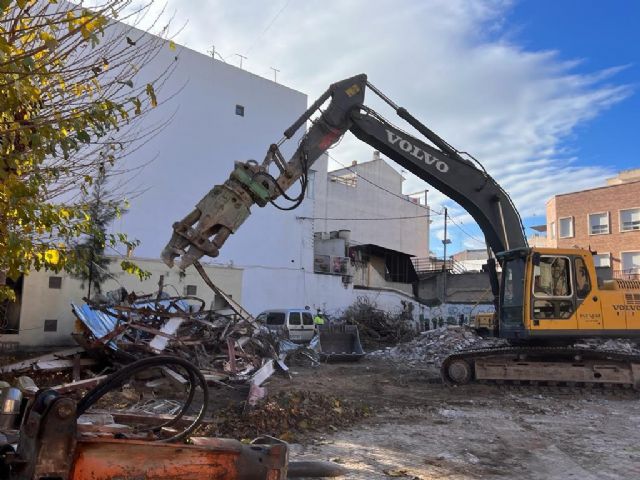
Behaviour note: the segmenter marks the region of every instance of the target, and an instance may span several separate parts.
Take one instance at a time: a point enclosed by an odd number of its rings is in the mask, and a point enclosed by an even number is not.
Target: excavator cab
[[[591,252],[575,249],[568,250],[548,249],[533,249],[525,248],[507,252],[498,255],[502,265],[502,276],[500,285],[499,318],[499,337],[513,340],[537,337],[576,337],[590,335],[602,327],[602,307]]]
[[[497,255],[502,267],[499,295],[499,336],[511,340],[539,338],[560,340],[564,338],[571,340],[582,337],[603,336],[632,336],[636,333],[639,323],[633,306],[627,306],[629,299],[636,298],[630,291],[640,286],[640,282],[612,280],[599,285],[591,251],[579,249],[526,248],[509,251]]]

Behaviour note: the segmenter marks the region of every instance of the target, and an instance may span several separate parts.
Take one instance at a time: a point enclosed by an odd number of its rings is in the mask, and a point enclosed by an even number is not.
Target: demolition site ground
[[[292,381],[274,375],[268,385],[271,396],[292,390],[305,390],[340,399],[349,404],[364,406],[367,413],[350,427],[340,428],[329,424],[294,439],[292,454],[297,459],[335,461],[348,468],[351,472],[344,478],[357,479],[409,478],[414,479],[502,479],[509,478],[532,479],[621,479],[640,478],[640,393],[627,390],[610,391],[549,387],[482,385],[448,387],[439,383],[437,369],[410,367],[382,361],[366,359],[356,364],[324,365],[317,367],[292,367]]]
[[[481,384],[453,387],[442,385],[437,365],[379,357],[374,354],[355,363],[289,365],[290,378],[277,373],[266,381],[267,396],[251,409],[246,406],[247,387],[220,384],[210,387],[209,414],[194,435],[246,439],[268,434],[290,442],[291,460],[330,460],[348,469],[347,479],[536,479],[623,479],[640,478],[640,392],[622,389],[614,390],[542,386]],[[140,398],[128,385],[123,391],[110,393],[96,408],[112,411],[121,409],[131,395],[135,404]],[[70,373],[31,372],[40,388],[69,381]],[[161,396],[176,390],[170,387],[156,392]],[[106,427],[94,426],[91,431]]]
[[[640,392],[624,388],[477,384],[454,387],[441,384],[439,368],[445,355],[461,349],[500,345],[503,340],[479,337],[470,327],[446,326],[420,334],[410,341],[366,347],[370,353],[356,362],[320,363],[313,351],[303,346],[286,354],[285,362],[258,357],[260,350],[245,340],[245,348],[229,346],[219,354],[198,353],[205,361],[202,372],[207,372],[209,398],[207,415],[191,435],[249,440],[264,435],[280,438],[290,444],[291,460],[329,460],[345,467],[348,479],[540,479],[610,480],[640,478]],[[164,374],[155,369],[131,378],[96,403],[78,426],[83,435],[135,435],[135,423],[145,426],[156,425],[184,399],[184,377],[163,369]],[[107,374],[120,368],[103,359],[84,358],[77,352],[73,359],[58,359],[60,351],[51,358],[41,357],[24,362],[22,358],[0,358],[8,384],[21,384],[26,392],[51,387],[78,400],[86,393],[88,386],[104,382]],[[603,342],[583,342],[582,347],[639,352],[638,343],[619,339]],[[227,372],[234,358],[237,368],[248,368],[250,379]],[[168,344],[172,355],[189,355],[197,350]],[[199,410],[198,401],[186,414],[194,416]],[[195,393],[196,400],[203,400],[201,389]]]

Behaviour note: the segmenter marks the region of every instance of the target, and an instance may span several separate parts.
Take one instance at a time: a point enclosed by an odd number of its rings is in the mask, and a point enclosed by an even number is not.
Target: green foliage
[[[96,212],[92,211],[91,202],[62,201],[74,190],[87,194],[96,180],[94,176],[96,164],[113,165],[122,146],[115,135],[136,116],[158,104],[152,82],[135,90],[132,79],[155,46],[138,39],[132,44],[113,31],[106,15],[117,16],[131,3],[126,0],[105,0],[93,11],[68,2],[26,0],[0,1],[0,271],[14,279],[31,269],[73,270],[86,261],[85,255],[70,247],[74,239],[86,237],[101,245],[135,245],[124,236],[96,232]],[[123,209],[116,199],[111,207],[115,214]],[[12,293],[0,285],[0,299]],[[127,264],[127,270],[137,274],[134,268]]]
[[[101,293],[103,284],[110,276],[108,270],[111,260],[105,253],[108,226],[118,217],[119,203],[111,200],[107,188],[107,170],[102,165],[92,186],[92,193],[84,198],[89,218],[88,220],[91,231],[83,240],[74,246],[73,252],[77,259],[71,269],[72,276],[82,281],[83,285],[88,284],[88,290],[87,297],[91,298],[91,292]]]

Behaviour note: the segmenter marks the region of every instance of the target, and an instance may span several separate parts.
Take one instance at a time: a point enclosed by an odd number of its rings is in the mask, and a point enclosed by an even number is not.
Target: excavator
[[[582,338],[640,338],[640,280],[600,280],[597,276],[592,251],[581,249],[529,248],[520,215],[509,195],[472,156],[454,148],[370,83],[364,73],[332,84],[285,132],[282,139],[269,147],[262,164],[252,160],[236,163],[228,180],[212,189],[185,218],[174,224],[172,237],[162,253],[163,262],[172,267],[177,258],[181,269],[196,263],[203,256],[216,257],[225,242],[249,216],[251,206],[272,204],[283,210],[293,210],[304,200],[310,166],[348,131],[456,202],[470,214],[483,232],[492,254],[484,268],[489,277],[495,306],[495,335],[509,341],[510,346],[457,352],[444,360],[441,373],[445,383],[459,385],[474,381],[566,383],[640,388],[640,356],[614,350],[602,350],[572,346]],[[377,95],[425,139],[418,138],[394,125],[363,103],[367,89]],[[312,122],[291,158],[287,162],[279,147],[295,135],[308,121]],[[294,198],[286,193],[295,182],[300,182],[301,193]],[[284,207],[275,201],[281,196],[292,204]]]

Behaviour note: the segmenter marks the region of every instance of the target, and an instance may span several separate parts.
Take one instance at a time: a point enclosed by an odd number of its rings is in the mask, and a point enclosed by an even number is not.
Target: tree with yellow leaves
[[[143,66],[153,60],[165,43],[161,38],[144,34],[135,28],[136,20],[148,15],[150,2],[142,6],[130,0],[99,0],[92,2],[90,10],[81,3],[59,2],[55,0],[0,0],[0,299],[12,296],[12,290],[4,286],[3,277],[15,279],[31,269],[71,270],[81,260],[69,246],[74,238],[92,234],[92,224],[88,205],[80,200],[90,189],[99,165],[113,166],[119,161],[126,146],[147,135],[131,128],[147,110],[157,105],[156,90],[172,70],[170,65],[151,82],[138,85],[135,76]],[[113,246],[130,243],[125,235],[108,235],[104,242]],[[135,267],[125,263],[126,268],[136,273]]]

